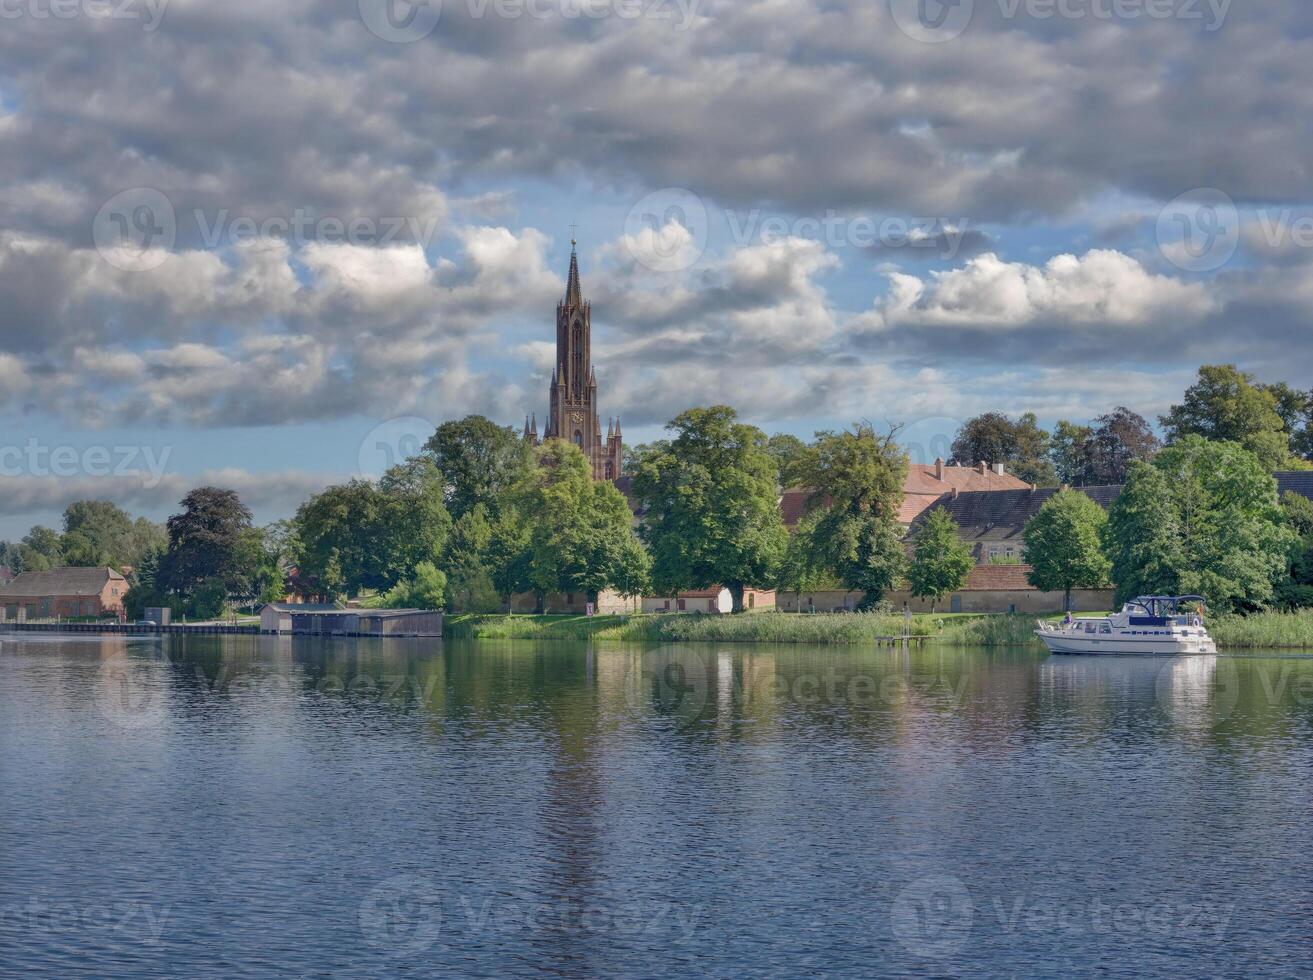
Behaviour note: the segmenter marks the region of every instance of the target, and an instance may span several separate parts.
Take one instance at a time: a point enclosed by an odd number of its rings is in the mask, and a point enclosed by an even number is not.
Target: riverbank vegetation
[[[864,421],[845,431],[818,432],[810,443],[790,435],[768,436],[725,405],[680,412],[667,426],[669,438],[626,450],[626,497],[612,481],[593,481],[592,465],[576,445],[554,441],[537,447],[517,432],[480,416],[444,422],[424,446],[374,479],[359,478],[326,488],[301,504],[294,518],[259,528],[234,491],[206,486],[190,492],[165,527],[136,521],[109,502],[77,502],[66,510],[63,534],[37,526],[17,544],[0,543],[0,563],[17,572],[64,564],[130,566],[129,617],[139,617],[143,605],[166,605],[183,615],[209,619],[232,607],[281,600],[289,589],[310,602],[374,596],[373,603],[488,615],[510,607],[510,596],[533,594],[540,610],[594,600],[603,592],[666,597],[689,591],[728,588],[740,613],[746,589],[858,592],[861,611],[876,612],[889,591],[906,588],[936,604],[961,589],[977,558],[941,506],[908,526],[903,508],[909,461],[895,426],[880,432]],[[951,464],[997,463],[1038,485],[1074,484],[1052,496],[1024,530],[1029,585],[1045,591],[1116,586],[1119,600],[1138,594],[1201,593],[1211,614],[1255,615],[1313,606],[1313,503],[1291,492],[1279,500],[1273,470],[1313,467],[1313,393],[1260,382],[1232,366],[1207,367],[1161,422],[1165,446],[1146,420],[1122,407],[1082,427],[1064,421],[1046,432],[1032,414],[1015,420],[993,411],[964,422],[953,443]],[[842,637],[888,632],[868,619],[787,628],[771,622],[649,626],[635,616],[622,629],[641,634],[772,637],[772,631]],[[789,533],[780,510],[783,490],[804,487],[806,502]],[[1093,482],[1125,488],[1106,513],[1078,488]]]

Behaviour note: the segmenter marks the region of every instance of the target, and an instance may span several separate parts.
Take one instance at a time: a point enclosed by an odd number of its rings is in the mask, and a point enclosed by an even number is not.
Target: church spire
[[[572,237],[571,244],[572,248],[565,301],[567,305],[577,306],[582,304],[582,296],[576,250],[577,242]]]

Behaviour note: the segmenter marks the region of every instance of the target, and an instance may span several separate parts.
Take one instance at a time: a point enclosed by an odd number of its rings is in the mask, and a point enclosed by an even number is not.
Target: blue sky
[[[1152,418],[1173,403],[1201,363],[1236,362],[1265,380],[1310,386],[1313,229],[1306,99],[1312,14],[1300,3],[1154,5],[1155,16],[1072,2],[1059,17],[1032,3],[968,0],[943,26],[918,28],[913,0],[706,0],[662,7],[543,0],[532,13],[449,0],[398,38],[375,1],[266,3],[133,0],[115,16],[48,17],[26,4],[0,30],[0,537],[16,537],[81,496],[106,497],[158,519],[199,481],[235,486],[263,521],[287,515],[314,489],[365,471],[442,419],[478,411],[511,425],[545,407],[555,303],[562,290],[574,224],[593,321],[602,413],[622,415],[628,442],[650,439],[682,407],[726,401],[767,430],[808,434],[860,419],[903,424],[913,458],[932,460],[964,418],[987,409],[1083,421],[1124,404]]]

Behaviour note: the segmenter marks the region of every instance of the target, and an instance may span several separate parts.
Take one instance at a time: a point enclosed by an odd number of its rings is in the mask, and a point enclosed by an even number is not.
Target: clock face
[[[578,425],[583,423],[583,416],[581,412],[576,412],[572,414],[572,420],[574,424]]]

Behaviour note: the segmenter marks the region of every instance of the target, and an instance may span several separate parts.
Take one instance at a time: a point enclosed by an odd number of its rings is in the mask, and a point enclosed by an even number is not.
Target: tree
[[[425,445],[425,450],[446,480],[445,504],[451,516],[456,520],[482,502],[490,515],[496,514],[502,498],[530,468],[532,449],[522,437],[511,428],[501,427],[483,416],[473,415],[462,419],[443,423]]]
[[[1212,442],[1198,435],[1188,435],[1168,446],[1154,461],[1169,489],[1180,532],[1182,552],[1180,590],[1205,596],[1213,607],[1238,611],[1265,609],[1273,602],[1275,586],[1287,576],[1289,558],[1298,538],[1287,524],[1278,500],[1276,482],[1258,457],[1234,442]]]
[[[1270,473],[1286,464],[1290,449],[1289,433],[1279,412],[1277,395],[1255,382],[1251,375],[1239,371],[1234,365],[1201,366],[1197,382],[1188,388],[1180,405],[1175,405],[1161,419],[1169,445],[1192,435],[1219,442],[1226,441],[1237,443],[1257,456]]]
[[[1101,507],[1085,494],[1075,490],[1064,490],[1051,497],[1028,523],[1024,531],[1024,559],[1032,567],[1027,578],[1033,586],[1044,591],[1062,591],[1064,595],[1064,611],[1071,609],[1071,592],[1077,588],[1098,588],[1108,581],[1111,565],[1101,549],[1101,534],[1108,517]]]
[[[1313,501],[1302,495],[1291,491],[1286,491],[1280,498],[1281,506],[1288,524],[1295,533],[1302,537],[1313,535]]]
[[[21,565],[24,571],[44,571],[63,565],[63,558],[59,534],[51,529],[37,524],[33,527],[20,543]]]
[[[595,602],[601,591],[614,589],[627,597],[643,593],[651,570],[646,552],[633,532],[629,507],[623,495],[608,481],[594,482],[591,464],[576,445],[552,439],[537,450],[538,466],[526,473],[512,496],[513,506],[526,518],[527,532],[522,560],[524,577],[539,600],[540,610],[546,594],[582,592]]]
[[[1119,606],[1132,598],[1148,595],[1179,594],[1181,590],[1180,578],[1184,560],[1179,522],[1166,477],[1158,468],[1140,461],[1131,463],[1123,491],[1110,507],[1103,535],[1104,549],[1111,562],[1111,577],[1116,586],[1116,602]]]
[[[387,564],[377,544],[383,501],[376,485],[369,480],[357,479],[342,485],[332,486],[313,496],[299,507],[293,522],[301,553],[301,571],[316,578],[329,593],[358,594],[362,588],[387,589],[396,583],[386,573]]]
[[[455,522],[443,552],[441,566],[446,575],[448,606],[452,611],[476,613],[495,612],[501,605],[492,570],[495,566],[493,551],[493,525],[488,521],[486,506],[481,503],[476,505]]]
[[[668,595],[690,589],[727,587],[733,596],[735,613],[743,611],[744,589],[774,584],[788,541],[778,506],[778,472],[760,429],[738,422],[736,411],[726,406],[689,409],[666,426],[676,435],[667,447],[645,456],[634,476],[633,490],[644,508],[643,534],[652,552],[653,576],[658,593]]]
[[[421,561],[436,561],[450,533],[452,522],[444,501],[444,479],[431,459],[416,457],[389,469],[381,479],[378,486],[380,497],[378,546],[386,579],[394,582],[410,576]]]
[[[116,567],[129,563],[127,554],[133,530],[132,517],[110,501],[78,501],[69,505],[64,512],[64,532],[61,542],[65,563],[79,567]]]
[[[975,563],[969,547],[960,540],[957,524],[946,510],[933,507],[914,535],[915,551],[907,574],[913,596],[931,599],[932,614],[937,603],[946,595],[961,588],[965,583]]]
[[[205,587],[205,613],[212,609],[215,590],[233,591],[244,571],[242,559],[246,552],[244,546],[251,528],[251,514],[234,491],[211,487],[203,487],[191,491],[180,501],[184,511],[169,518],[166,525],[169,539],[168,549],[160,564],[158,583],[163,589],[183,597],[191,597]]]
[[[987,413],[968,420],[960,429],[952,445],[952,462],[964,466],[974,466],[983,461],[992,464],[1003,463],[1016,477],[1039,486],[1056,485],[1057,476],[1049,456],[1049,435],[1039,427],[1037,417],[1032,413],[1025,414],[1015,421],[1000,413]]]
[[[1113,412],[1095,420],[1096,427],[1088,436],[1082,448],[1077,484],[1086,486],[1123,484],[1126,480],[1131,464],[1136,461],[1150,462],[1161,448],[1161,444],[1143,417],[1124,407],[1119,407]]]
[[[1057,478],[1064,485],[1079,485],[1086,468],[1086,444],[1094,430],[1087,426],[1077,425],[1062,419],[1056,425],[1050,439],[1049,456]]]
[[[812,552],[811,567],[831,573],[846,589],[864,592],[859,608],[870,609],[896,584],[906,564],[898,520],[907,470],[907,457],[896,441],[897,429],[881,436],[867,423],[858,423],[852,431],[819,433],[800,472],[805,484],[814,490],[808,504],[818,515],[797,532]]]
[[[302,571],[317,577],[323,586],[356,595],[364,588],[386,591],[412,575],[420,561],[437,561],[452,524],[444,503],[444,481],[431,459],[418,456],[388,470],[377,484],[359,479],[328,488],[301,505],[294,520],[295,537],[298,542]]]
[[[767,441],[767,451],[777,464],[779,486],[783,489],[793,487],[799,483],[808,453],[808,446],[799,437],[789,434],[774,434]]]
[[[413,576],[399,583],[386,593],[384,600],[384,608],[405,609],[442,610],[445,604],[447,580],[446,575],[431,562],[423,561],[415,566]]]

